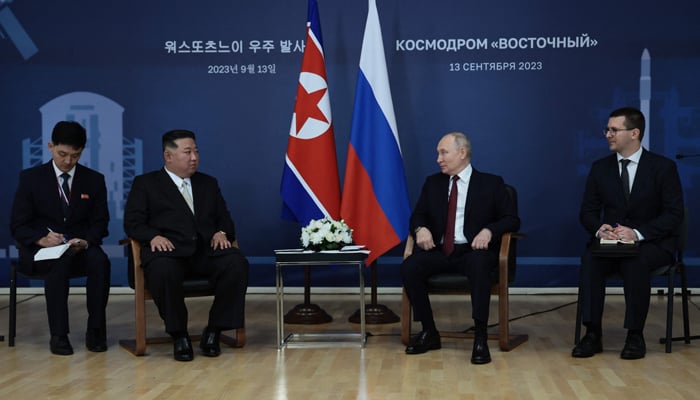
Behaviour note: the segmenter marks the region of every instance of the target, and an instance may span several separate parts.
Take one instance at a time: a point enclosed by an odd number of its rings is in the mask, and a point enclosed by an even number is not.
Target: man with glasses
[[[628,330],[625,344],[620,355],[622,359],[639,359],[645,357],[646,351],[643,330],[649,307],[651,286],[650,271],[673,262],[677,236],[676,231],[683,218],[684,209],[682,189],[676,165],[672,160],[644,149],[641,144],[645,128],[645,117],[638,109],[626,107],[612,111],[603,133],[613,154],[594,162],[588,176],[580,212],[580,221],[590,235],[588,247],[582,258],[580,290],[584,291],[582,310],[586,334],[572,352],[572,356],[578,358],[590,357],[603,351],[602,340],[602,319],[605,291],[605,276],[612,272],[617,272],[622,276],[626,305],[624,327]],[[626,257],[603,257],[594,255],[592,250],[596,248],[601,239],[629,242],[635,242],[638,247],[638,254]]]

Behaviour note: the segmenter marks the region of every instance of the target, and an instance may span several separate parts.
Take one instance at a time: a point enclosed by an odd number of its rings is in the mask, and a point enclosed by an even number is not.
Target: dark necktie
[[[452,183],[448,203],[447,222],[443,242],[443,253],[448,256],[453,252],[454,248],[455,227],[457,204],[458,191],[457,186],[457,181],[459,177],[455,175],[452,179]]]
[[[67,173],[63,173],[59,176],[62,178],[62,185],[61,183],[62,191],[62,197],[61,195],[63,210],[64,214],[67,214],[69,205],[70,192],[70,188],[68,182],[70,175]]]
[[[630,159],[620,159],[621,167],[621,178],[623,187],[623,191],[625,196],[626,201],[629,201],[630,190],[629,173],[627,168],[630,162]]]

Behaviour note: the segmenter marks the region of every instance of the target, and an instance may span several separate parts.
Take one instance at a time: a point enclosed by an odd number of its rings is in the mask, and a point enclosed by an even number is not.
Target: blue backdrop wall
[[[475,168],[499,174],[518,189],[523,232],[528,235],[519,248],[519,274],[515,286],[575,286],[578,262],[586,237],[577,217],[585,176],[592,161],[609,153],[601,132],[611,109],[626,105],[641,107],[649,117],[648,148],[669,157],[700,152],[700,4],[696,0],[588,2],[547,1],[377,0],[411,205],[415,204],[424,176],[437,171],[435,146],[441,135],[457,129],[472,137]],[[299,225],[282,219],[279,188],[305,38],[307,0],[220,1],[96,1],[0,0],[0,114],[3,156],[0,226],[0,286],[8,286],[7,266],[14,250],[8,227],[12,196],[20,169],[49,160],[46,148],[52,126],[59,119],[76,119],[88,127],[89,141],[82,162],[106,174],[112,221],[106,247],[113,259],[113,286],[126,286],[123,251],[116,242],[123,237],[122,211],[133,175],[162,167],[160,137],[167,129],[186,128],[197,132],[202,171],[217,176],[238,228],[241,247],[251,260],[251,286],[273,286],[273,248],[298,247]],[[367,7],[364,1],[318,0],[341,179],[344,172],[354,92]],[[698,235],[700,158],[685,157],[677,160],[690,213],[691,231],[687,256],[691,286],[700,286]],[[399,247],[379,259],[380,286],[399,286]],[[356,278],[334,271],[312,278],[322,285],[352,285]]]

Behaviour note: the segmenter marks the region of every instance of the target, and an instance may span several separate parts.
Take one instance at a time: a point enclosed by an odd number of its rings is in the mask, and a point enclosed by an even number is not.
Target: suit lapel
[[[608,174],[610,180],[611,178],[612,185],[615,189],[616,195],[621,204],[627,204],[625,197],[622,181],[620,173],[619,163],[616,154],[612,154],[610,157],[608,167]]]
[[[198,179],[197,172],[190,177],[191,186],[192,190],[193,203],[195,215],[199,212],[199,207],[202,202],[202,197],[197,195],[201,192],[201,181]],[[197,201],[198,198],[201,201]]]
[[[466,222],[471,211],[471,206],[473,203],[472,199],[475,197],[475,191],[479,186],[479,180],[481,177],[478,171],[476,171],[472,166],[472,172],[467,189],[467,193],[464,216],[464,223],[466,227]]]
[[[44,164],[43,177],[42,190],[46,189],[46,198],[52,209],[52,213],[62,218],[64,217],[63,212],[62,200],[59,193],[59,181],[55,174],[51,160],[48,163]]]
[[[437,203],[440,207],[438,216],[440,214],[442,220],[441,225],[443,232],[447,222],[447,217],[449,197],[449,193],[450,177],[442,173],[438,181],[439,185],[439,189],[434,193],[439,193],[439,200]]]
[[[636,195],[640,193],[640,189],[642,191],[645,183],[645,177],[650,175],[650,169],[647,151],[643,149],[636,170],[635,174],[634,179],[631,183],[631,187],[629,199],[630,203],[635,199]]]
[[[162,193],[165,193],[168,198],[174,199],[173,201],[189,215],[193,215],[191,211],[180,190],[165,170],[166,169],[162,169],[161,172],[159,182],[163,189]],[[192,192],[193,199],[197,199],[194,194],[195,190],[193,185]],[[196,200],[194,200],[195,206],[196,208]]]

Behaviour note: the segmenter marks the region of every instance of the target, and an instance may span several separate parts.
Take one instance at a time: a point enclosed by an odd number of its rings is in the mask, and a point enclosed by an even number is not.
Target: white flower
[[[300,242],[304,248],[316,250],[336,250],[353,243],[352,236],[352,231],[343,220],[337,221],[325,217],[319,220],[311,220],[307,226],[301,229]]]

